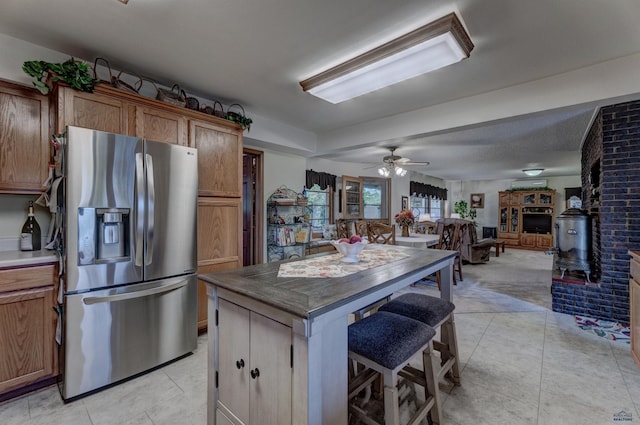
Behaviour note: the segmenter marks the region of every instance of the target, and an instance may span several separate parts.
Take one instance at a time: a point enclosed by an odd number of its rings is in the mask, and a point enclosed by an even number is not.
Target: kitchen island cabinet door
[[[291,354],[292,334],[291,328],[273,320],[227,301],[219,298],[219,325],[218,329],[219,347],[219,407],[239,419],[243,424],[278,425],[291,424],[292,400],[291,386],[292,378]]]
[[[68,125],[121,134],[130,135],[128,126],[127,111],[127,103],[118,98],[97,93],[87,93],[74,90],[69,87],[57,86],[57,119],[56,132],[61,133],[65,131],[65,127]]]
[[[48,97],[40,95],[37,91],[8,83],[0,82],[0,193],[37,193],[41,191],[42,184],[47,177],[49,157],[49,106]]]
[[[189,120],[189,146],[198,149],[198,164],[199,196],[224,197],[242,197],[242,135],[240,131],[197,120]]]

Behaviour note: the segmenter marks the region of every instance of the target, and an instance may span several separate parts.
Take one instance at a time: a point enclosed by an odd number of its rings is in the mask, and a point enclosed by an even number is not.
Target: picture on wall
[[[402,196],[401,201],[401,209],[403,210],[407,210],[409,206],[409,198],[406,196]]]
[[[478,209],[479,208],[484,208],[484,193],[478,193],[474,194],[470,194],[470,208]]]

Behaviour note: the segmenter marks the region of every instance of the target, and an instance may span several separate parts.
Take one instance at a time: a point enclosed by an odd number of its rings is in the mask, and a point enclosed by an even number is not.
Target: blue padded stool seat
[[[362,389],[367,388],[380,376],[383,387],[384,401],[384,425],[400,425],[400,403],[398,385],[399,375],[424,387],[425,391],[424,403],[419,405],[409,421],[408,425],[419,425],[428,414],[430,423],[441,424],[441,408],[436,367],[437,359],[433,352],[433,342],[436,332],[433,328],[421,322],[408,317],[387,312],[378,312],[353,323],[348,327],[348,337],[349,359],[362,365],[366,368],[349,379],[349,412],[368,424],[377,424],[359,404],[350,401],[357,399],[357,395]],[[405,375],[404,370],[416,354],[422,354],[423,371],[412,372]]]
[[[349,350],[367,358],[378,364],[390,369],[394,369],[399,365],[407,361],[435,336],[435,330],[425,324],[407,317],[387,312],[379,312],[355,322],[348,326],[348,346]]]
[[[432,327],[436,327],[455,310],[455,305],[448,301],[436,297],[412,293],[400,295],[389,302],[379,307],[379,311],[390,312],[408,317],[426,324]]]
[[[454,317],[455,304],[437,297],[413,293],[407,293],[393,299],[379,308],[379,312],[388,312],[408,317],[432,327],[441,329],[440,341],[434,340],[433,347],[441,353],[441,365],[439,377],[446,376],[456,385],[460,385],[460,368]]]

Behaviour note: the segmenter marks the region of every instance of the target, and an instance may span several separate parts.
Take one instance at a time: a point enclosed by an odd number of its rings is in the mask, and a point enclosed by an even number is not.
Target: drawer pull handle
[[[244,361],[245,360],[241,359],[237,361],[236,360],[236,365],[237,369],[242,369],[245,365]]]
[[[252,379],[255,379],[260,376],[260,373],[258,368],[256,368],[250,372]]]

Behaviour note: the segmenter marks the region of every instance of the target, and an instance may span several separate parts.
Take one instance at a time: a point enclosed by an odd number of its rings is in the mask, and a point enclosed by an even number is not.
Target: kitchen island
[[[441,270],[441,298],[452,300],[452,267],[457,251],[433,250],[378,245],[368,247],[359,255],[367,259],[355,266],[340,264],[340,255],[335,253],[318,254],[298,261],[263,264],[222,272],[203,274],[198,277],[206,282],[209,299],[208,420],[209,425],[248,424],[274,425],[293,424],[334,425],[347,423],[347,333],[349,314],[393,293],[436,271]]]

